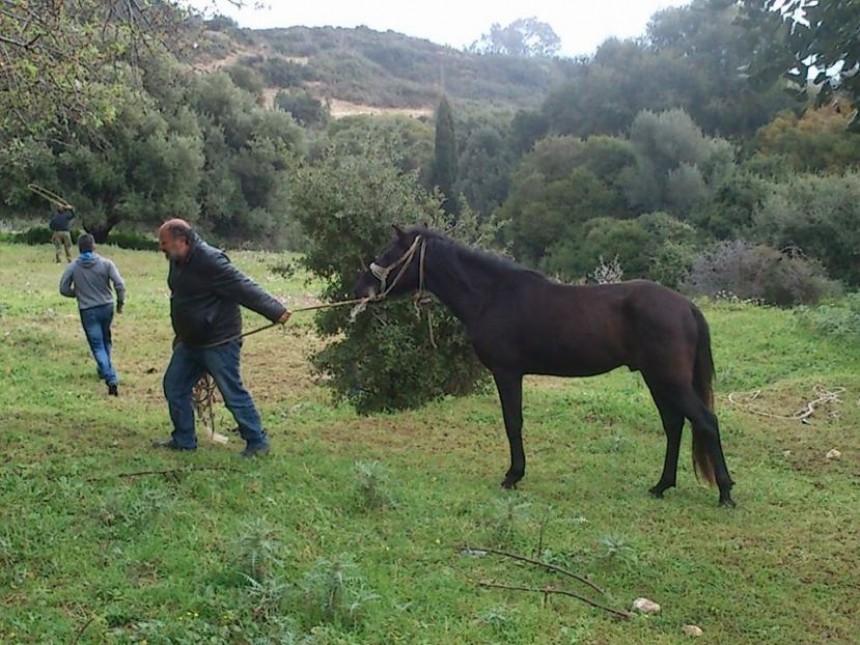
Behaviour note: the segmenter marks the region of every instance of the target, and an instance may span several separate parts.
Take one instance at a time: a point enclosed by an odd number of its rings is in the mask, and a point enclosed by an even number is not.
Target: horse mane
[[[456,262],[445,263],[445,267],[448,272],[457,273],[457,277],[470,283],[473,276],[471,272],[467,275],[464,271],[465,267],[480,267],[483,273],[495,276],[509,275],[515,273],[526,276],[530,276],[545,281],[549,280],[544,275],[537,271],[520,265],[505,257],[468,246],[440,232],[420,226],[409,228],[406,233],[419,235],[427,241],[432,242],[433,248],[455,256],[460,261]]]

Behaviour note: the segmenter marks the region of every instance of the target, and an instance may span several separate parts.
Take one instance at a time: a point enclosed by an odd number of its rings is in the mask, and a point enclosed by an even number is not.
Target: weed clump
[[[367,585],[351,558],[345,554],[331,560],[320,557],[307,573],[301,586],[305,608],[305,618],[311,626],[323,624],[330,624],[340,628],[353,629],[361,623],[367,606],[379,597]]]
[[[390,490],[390,481],[389,476],[384,467],[378,460],[371,461],[360,461],[355,463],[354,471],[356,490],[356,504],[361,510],[368,511],[378,510],[383,508],[395,506],[396,502]]]
[[[794,311],[803,324],[817,333],[839,339],[855,339],[860,337],[860,292],[848,293],[844,298],[812,307],[800,306]]]

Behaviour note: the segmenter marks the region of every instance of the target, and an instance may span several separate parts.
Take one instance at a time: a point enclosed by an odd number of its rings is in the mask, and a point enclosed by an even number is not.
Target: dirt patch
[[[270,108],[274,107],[275,99],[277,95],[281,90],[283,88],[271,87],[267,87],[263,89],[261,94],[262,98],[262,105]]]
[[[728,402],[734,407],[750,414],[777,420],[806,423],[813,419],[838,419],[840,415],[839,409],[842,403],[845,392],[845,387],[828,387],[821,384],[815,384],[807,387],[800,383],[786,382],[770,388],[746,392],[732,392],[727,395]]]
[[[434,113],[434,106],[386,107],[364,105],[338,99],[326,99],[323,95],[325,88],[321,83],[309,82],[304,86],[324,102],[328,101],[331,115],[334,119],[359,115],[404,115],[412,118],[429,117]],[[245,57],[277,58],[295,64],[305,66],[310,62],[309,57],[293,56],[284,56],[273,52],[269,45],[254,45],[252,46],[241,46],[220,57],[209,55],[201,55],[192,66],[196,71],[207,73],[238,64]],[[266,107],[273,108],[275,96],[284,88],[276,87],[266,87],[262,90],[260,104]],[[228,41],[224,42],[222,35],[217,33],[208,33],[209,37],[222,42],[223,46],[235,47],[235,43]]]
[[[856,468],[856,455],[853,442],[844,433],[846,418],[852,416],[858,396],[856,389],[797,381],[785,381],[757,391],[728,393],[725,405],[750,416],[750,427],[768,429],[768,443],[774,457],[794,470],[814,474],[847,474]],[[841,452],[838,458],[828,454],[833,448]]]
[[[364,105],[336,99],[327,99],[332,118],[337,119],[352,116],[369,115],[373,116],[388,115],[400,115],[412,118],[431,117],[435,109],[429,106],[407,107],[384,107]],[[284,88],[272,87],[267,87],[262,90],[262,97],[261,104],[266,107],[273,107],[276,96]],[[318,97],[322,102],[326,102],[326,98]]]
[[[415,118],[433,115],[433,108],[428,106],[408,107],[383,107],[362,105],[336,99],[330,99],[330,110],[333,118],[341,118],[349,116],[364,115],[402,115]]]

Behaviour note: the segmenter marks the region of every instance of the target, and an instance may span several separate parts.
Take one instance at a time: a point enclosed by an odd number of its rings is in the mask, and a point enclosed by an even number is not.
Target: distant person
[[[234,267],[224,252],[209,245],[199,238],[188,222],[180,219],[171,219],[163,224],[159,231],[159,245],[169,262],[168,285],[171,291],[170,302],[171,320],[175,336],[172,357],[164,375],[163,387],[173,427],[171,438],[154,442],[154,446],[175,450],[195,450],[197,446],[192,395],[194,386],[206,372],[211,375],[237,424],[240,435],[247,442],[242,456],[251,457],[268,453],[270,445],[254,402],[242,383],[240,372],[240,360],[242,321],[240,306],[250,309],[272,321],[284,325],[291,315],[283,305]]]
[[[76,261],[68,265],[61,278],[59,288],[63,296],[77,298],[82,326],[96,363],[99,377],[106,382],[109,395],[118,396],[118,377],[111,360],[112,341],[111,336],[111,326],[114,313],[113,290],[116,294],[116,312],[122,314],[126,293],[125,284],[117,268],[113,262],[96,254],[93,235],[83,233],[78,240],[80,254]]]
[[[67,262],[72,260],[70,251],[72,244],[70,229],[71,220],[75,218],[74,208],[70,206],[65,206],[58,209],[52,217],[49,223],[49,227],[52,232],[52,240],[55,250],[55,255],[56,263],[61,263],[61,248],[64,249]]]

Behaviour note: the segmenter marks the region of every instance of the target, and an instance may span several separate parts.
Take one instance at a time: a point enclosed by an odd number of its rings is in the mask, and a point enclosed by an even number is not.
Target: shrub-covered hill
[[[537,107],[551,87],[565,78],[565,71],[573,62],[569,59],[530,58],[496,55],[481,55],[446,47],[391,31],[380,32],[367,28],[302,27],[262,30],[239,29],[233,25],[210,21],[199,48],[199,62],[209,67],[232,66],[252,69],[264,87],[275,89],[302,88],[310,90],[320,98],[380,107],[410,107],[435,105],[441,92],[457,100],[488,103],[500,108],[518,109]]]

